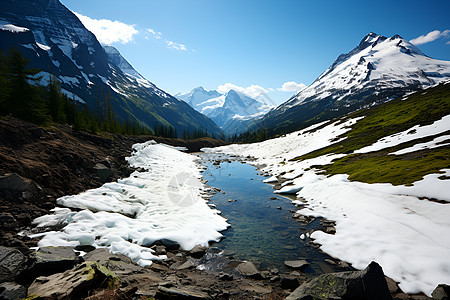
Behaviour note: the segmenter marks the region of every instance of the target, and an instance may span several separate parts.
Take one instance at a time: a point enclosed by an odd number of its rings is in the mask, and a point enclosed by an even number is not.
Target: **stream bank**
[[[129,258],[122,255],[112,254],[105,249],[95,249],[86,245],[74,247],[43,247],[36,253],[27,248],[33,244],[30,240],[28,245],[19,245],[15,248],[1,247],[0,264],[6,276],[1,276],[0,289],[1,297],[8,299],[20,292],[27,292],[45,291],[50,283],[55,287],[63,285],[72,289],[60,293],[56,298],[69,297],[71,293],[83,291],[83,297],[94,299],[109,297],[116,299],[140,299],[144,297],[153,297],[160,300],[169,297],[180,299],[188,295],[189,299],[262,299],[281,299],[290,294],[294,288],[305,281],[306,277],[304,273],[291,269],[286,272],[274,268],[257,270],[252,263],[228,256],[220,255],[221,251],[214,247],[189,251],[183,251],[176,245],[162,241],[151,246],[157,254],[166,255],[167,259],[155,262],[149,267],[140,267],[131,262]],[[35,158],[39,157],[39,146],[34,145],[38,141],[33,141],[33,145],[19,151],[34,151]],[[86,271],[93,274],[94,282],[87,282],[81,274]],[[46,143],[48,147],[63,153],[67,149],[51,143]],[[77,140],[72,144],[69,140],[63,139],[69,148],[71,144],[76,149]],[[222,267],[219,272],[213,272],[215,267]],[[289,210],[282,207],[280,211],[285,212]],[[52,134],[48,134],[50,142]],[[22,205],[27,206],[26,200]],[[10,213],[15,218],[16,214]],[[44,131],[44,137],[48,136]]]
[[[239,158],[220,154],[199,154],[206,169],[203,176],[213,188],[214,194],[210,199],[210,203],[216,207],[228,221],[231,227],[222,233],[225,239],[212,245],[224,250],[224,254],[228,254],[238,259],[253,261],[260,269],[269,269],[276,268],[287,273],[289,269],[284,263],[285,261],[300,260],[306,260],[310,265],[301,271],[312,276],[326,273],[353,270],[344,262],[338,261],[320,251],[309,237],[312,232],[318,230],[324,230],[323,225],[333,223],[322,218],[314,218],[299,215],[295,213],[301,204],[294,205],[289,198],[274,194],[273,186],[263,182],[266,177],[262,176],[257,169]]]

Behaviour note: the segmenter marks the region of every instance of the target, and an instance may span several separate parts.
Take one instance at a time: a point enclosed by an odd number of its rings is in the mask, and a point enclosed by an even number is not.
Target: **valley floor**
[[[303,277],[301,273],[278,276],[276,271],[255,272],[253,264],[236,261],[227,274],[235,274],[229,278],[224,273],[208,275],[202,273],[213,260],[217,264],[223,264],[222,258],[215,257],[214,249],[205,250],[210,241],[218,241],[229,224],[207,200],[210,190],[201,175],[204,168],[195,156],[184,152],[184,145],[171,146],[150,141],[133,145],[133,151],[127,160],[132,169],[126,170],[130,175],[76,195],[59,197],[55,202],[60,206],[47,215],[51,202],[26,220],[39,216],[34,222],[36,228],[24,232],[21,238],[9,237],[18,246],[32,246],[38,239],[41,250],[49,246],[72,246],[83,252],[105,247],[118,256],[106,261],[124,261],[126,257],[141,266],[142,278],[127,277],[131,267],[118,270],[130,287],[142,288],[148,280],[156,282],[149,295],[173,288],[186,292],[186,287],[209,297],[237,299],[263,295],[276,299],[287,295],[286,289],[294,289]],[[294,202],[301,206],[296,216],[321,216],[335,223],[335,232],[316,231],[310,235],[316,244],[320,244],[322,250],[336,258],[350,262],[356,269],[363,269],[372,261],[377,261],[388,275],[398,282],[403,290],[410,293],[424,292],[429,296],[438,283],[445,283],[449,276],[449,240],[448,205],[445,191],[449,190],[449,170],[445,169],[438,175],[429,175],[410,186],[393,186],[389,184],[369,184],[349,181],[346,175],[325,176],[319,166],[346,155],[341,154],[325,155],[305,160],[293,160],[294,158],[339,141],[336,137],[344,133],[362,118],[354,118],[343,122],[320,124],[280,138],[255,144],[235,145],[204,149],[205,152],[224,153],[245,157],[245,161],[258,167],[270,177],[265,181],[280,183],[278,193],[296,193],[298,198]],[[50,134],[53,130],[35,129],[39,132],[37,139],[51,142],[49,148],[54,148],[54,136],[64,137],[68,146],[72,138],[62,132]],[[21,206],[37,205],[44,190],[38,188],[30,195],[22,192]],[[18,147],[15,140],[8,142],[11,151],[26,151],[27,139],[22,139],[22,147]],[[101,154],[111,168],[120,160],[109,160]],[[9,218],[19,218],[10,204]],[[87,144],[75,147],[80,156]],[[96,173],[90,176],[99,182],[102,173]],[[4,193],[2,200],[5,206],[9,195]],[[293,275],[297,283],[290,286]],[[209,279],[212,288],[206,288]],[[424,295],[414,299],[425,299]]]

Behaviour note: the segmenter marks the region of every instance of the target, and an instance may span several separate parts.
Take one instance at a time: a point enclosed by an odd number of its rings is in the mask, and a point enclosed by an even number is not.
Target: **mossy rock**
[[[74,268],[63,273],[59,273],[46,277],[42,276],[37,278],[28,289],[28,299],[70,298],[73,299],[80,298],[87,295],[92,290],[98,288],[116,288],[120,286],[120,279],[111,271],[95,262],[89,261],[79,265]]]

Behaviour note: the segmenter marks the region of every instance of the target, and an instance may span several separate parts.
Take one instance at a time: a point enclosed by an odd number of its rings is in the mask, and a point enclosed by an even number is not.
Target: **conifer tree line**
[[[41,71],[34,69],[26,69],[29,62],[17,49],[11,49],[6,56],[0,49],[0,116],[11,116],[40,125],[49,125],[53,123],[70,124],[74,130],[84,130],[96,134],[100,132],[106,132],[130,135],[153,135],[174,138],[179,137],[177,129],[170,125],[156,125],[154,130],[141,126],[138,122],[129,120],[121,121],[114,112],[112,106],[112,96],[110,92],[97,91],[95,108],[92,112],[87,105],[73,99],[62,93],[59,82],[54,76],[50,76],[50,81],[46,87],[29,84],[39,80],[35,75]],[[183,138],[187,139],[208,136],[208,131],[195,130],[191,132],[183,132]]]
[[[251,131],[247,131],[240,134],[239,135],[235,134],[231,136],[228,137],[228,141],[232,142],[243,143],[249,143],[260,142],[266,140],[270,137],[269,132],[267,128],[261,128]]]

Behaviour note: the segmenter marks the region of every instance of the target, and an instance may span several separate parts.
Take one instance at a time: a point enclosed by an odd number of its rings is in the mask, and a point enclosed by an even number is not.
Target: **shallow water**
[[[311,245],[307,243],[310,239],[301,240],[300,235],[321,228],[318,219],[307,225],[303,225],[292,218],[292,211],[297,210],[290,199],[274,194],[272,186],[263,182],[266,177],[260,175],[255,167],[238,161],[222,162],[218,165],[214,165],[211,160],[206,162],[207,169],[203,175],[210,186],[215,187],[221,190],[211,198],[210,203],[215,204],[217,208],[228,221],[231,227],[222,233],[225,238],[214,246],[224,250],[226,255],[231,255],[236,259],[252,261],[263,270],[275,267],[282,271],[289,272],[284,265],[285,260],[305,259],[312,265],[303,271],[315,275],[340,270],[335,266],[323,261],[330,256],[324,254]],[[270,197],[276,197],[276,200],[271,200]],[[237,201],[229,202],[229,198]]]

